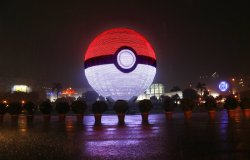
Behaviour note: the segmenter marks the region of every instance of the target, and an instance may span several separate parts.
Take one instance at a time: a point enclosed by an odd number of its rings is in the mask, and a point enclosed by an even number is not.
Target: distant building
[[[32,91],[31,87],[26,85],[22,85],[24,84],[20,85],[13,85],[11,89],[12,94],[14,92],[21,92],[28,93]]]
[[[183,92],[181,91],[177,91],[173,92],[170,92],[164,93],[164,96],[168,96],[171,97],[176,95],[177,94],[182,100],[183,96]]]
[[[82,97],[83,93],[86,93],[88,91],[93,91],[93,89],[89,88],[74,88],[74,89],[70,87],[66,89],[65,89],[60,92],[59,93],[58,98],[65,97],[74,97],[76,99],[80,97]],[[57,97],[56,92],[52,92],[52,89],[50,88],[46,88],[46,92],[47,98],[48,99],[53,102],[57,99]]]
[[[13,92],[13,88],[15,91],[15,89],[24,91],[24,90],[28,92],[31,92],[31,88],[35,90],[37,90],[34,88],[38,85],[36,84],[35,84],[34,80],[30,79],[22,78],[6,77],[0,77],[0,92]],[[15,86],[17,87],[14,87]]]
[[[157,84],[152,84],[144,93],[138,96],[137,100],[150,99],[150,97],[155,96],[158,100],[160,97],[160,96],[164,95],[165,91],[165,87],[164,85],[160,83],[155,83]]]

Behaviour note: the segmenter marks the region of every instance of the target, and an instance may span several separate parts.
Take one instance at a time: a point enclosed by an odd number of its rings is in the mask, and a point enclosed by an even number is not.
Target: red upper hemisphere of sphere
[[[156,60],[156,56],[154,50],[149,42],[142,35],[138,33],[133,30],[125,28],[115,28],[106,31],[97,36],[91,43],[88,47],[87,51],[86,52],[84,60],[88,60],[88,59],[100,56],[110,55],[115,54],[116,51],[121,47],[125,46],[133,48],[137,53],[139,55],[143,55],[149,57],[150,57]]]

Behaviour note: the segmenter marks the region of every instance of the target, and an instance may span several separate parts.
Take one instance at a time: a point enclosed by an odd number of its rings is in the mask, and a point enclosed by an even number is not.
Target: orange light
[[[232,78],[233,83],[235,80],[235,78]]]
[[[2,101],[4,102],[2,103],[7,104],[7,101],[5,100]]]
[[[23,104],[26,102],[23,100],[20,102]]]
[[[61,93],[64,95],[68,95],[69,96],[75,94],[77,94],[77,92],[71,88],[69,88],[65,90]]]

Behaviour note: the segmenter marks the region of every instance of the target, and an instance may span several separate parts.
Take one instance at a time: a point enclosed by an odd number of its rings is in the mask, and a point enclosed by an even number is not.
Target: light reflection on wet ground
[[[5,121],[0,126],[0,159],[95,159],[177,159],[245,159],[250,159],[250,120],[242,118],[240,114],[233,120],[228,120],[226,112],[219,112],[214,121],[210,121],[206,113],[194,113],[192,120],[185,121],[182,113],[175,113],[173,120],[166,120],[163,114],[149,116],[150,125],[141,125],[141,115],[126,115],[124,127],[117,124],[117,119],[116,115],[111,115],[103,116],[102,121],[102,126],[94,126],[94,116],[85,116],[83,125],[77,125],[75,116],[68,116],[65,123],[59,122],[57,116],[52,117],[51,122],[47,124],[43,122],[42,116],[36,116],[33,122],[28,122],[25,116],[20,116],[17,123],[12,123],[9,116],[5,116]]]

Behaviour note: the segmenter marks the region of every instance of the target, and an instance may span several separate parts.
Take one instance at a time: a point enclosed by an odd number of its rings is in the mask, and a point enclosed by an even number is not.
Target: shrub
[[[243,98],[240,103],[240,107],[243,109],[250,109],[250,98]]]
[[[224,104],[224,108],[228,110],[232,110],[236,108],[238,106],[238,102],[236,98],[229,96],[231,97],[227,97]]]
[[[124,113],[126,113],[128,109],[128,103],[124,100],[117,100],[114,105],[114,109],[117,114]]]
[[[55,111],[56,109],[57,113],[62,114],[67,114],[69,112],[70,108],[69,104],[67,102],[59,101],[61,102],[56,102],[56,106]]]
[[[30,101],[28,101],[28,102],[24,104],[24,109],[26,109],[27,113],[30,115],[34,114],[34,113],[36,109],[36,107],[34,103]]]
[[[0,103],[0,115],[4,115],[7,111],[6,104],[2,103]]]
[[[95,114],[101,114],[107,110],[107,105],[105,101],[95,101],[92,105],[92,112]]]
[[[73,101],[71,105],[72,111],[76,114],[84,114],[87,108],[87,105],[85,101],[81,100],[75,100],[77,101]]]
[[[147,99],[146,99],[139,101],[138,106],[139,104],[139,109],[141,113],[149,113],[150,109],[151,110],[153,106],[151,101]]]
[[[175,100],[172,98],[167,96],[163,98],[163,106],[162,106],[166,113],[167,112],[171,112],[175,109],[176,105]]]
[[[7,109],[8,113],[10,113],[12,115],[19,115],[21,113],[22,109],[21,103],[17,102],[11,102],[8,107]]]
[[[191,99],[188,99],[184,98],[181,100],[180,107],[183,111],[192,111],[195,105],[195,101]]]
[[[207,110],[216,110],[217,106],[216,99],[212,96],[208,96],[205,101],[205,106]]]
[[[196,90],[195,92],[195,90],[191,88],[186,88],[188,89],[183,90],[183,99],[189,99],[195,101],[197,100],[199,96],[198,95]]]
[[[48,101],[43,101],[39,106],[40,111],[44,114],[50,114],[52,110],[53,106],[52,108],[51,102],[47,100]]]

